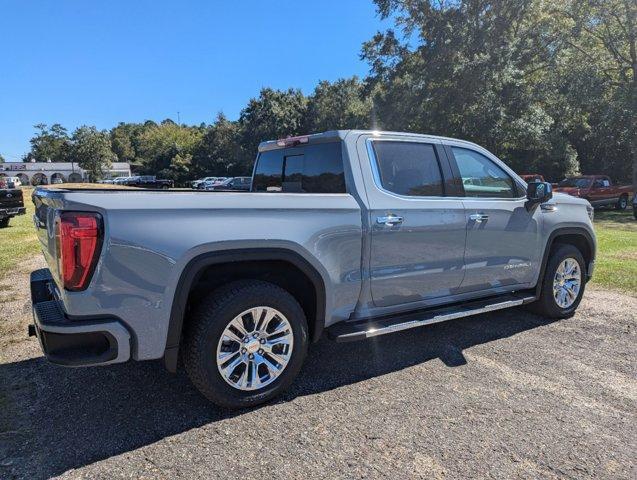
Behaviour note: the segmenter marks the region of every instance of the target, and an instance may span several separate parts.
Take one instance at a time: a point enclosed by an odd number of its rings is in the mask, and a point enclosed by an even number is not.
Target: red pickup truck
[[[540,174],[520,174],[520,176],[524,181],[528,183],[535,182],[543,182],[545,181],[544,177]]]
[[[618,186],[614,185],[608,176],[598,175],[587,175],[585,176],[571,177],[563,180],[554,187],[554,191],[565,193],[588,200],[594,207],[605,206],[615,206],[618,210],[622,210],[626,209],[632,196],[632,186]]]

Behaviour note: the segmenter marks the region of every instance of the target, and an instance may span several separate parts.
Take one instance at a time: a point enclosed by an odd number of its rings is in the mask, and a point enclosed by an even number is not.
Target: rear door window
[[[434,146],[428,143],[396,141],[375,141],[373,145],[379,175],[382,188],[390,192],[406,196],[440,196],[444,194],[442,174]]]
[[[260,154],[258,158],[254,176],[253,191],[262,192],[307,193],[346,193],[346,189],[342,156],[340,142],[327,143],[267,151]]]

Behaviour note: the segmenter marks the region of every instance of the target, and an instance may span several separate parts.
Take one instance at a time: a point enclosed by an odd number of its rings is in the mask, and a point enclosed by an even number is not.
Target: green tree
[[[630,164],[635,162],[635,116],[634,72],[637,65],[635,50],[635,2],[628,0],[574,0],[558,3],[535,0],[517,0],[438,2],[418,0],[375,0],[381,17],[395,19],[396,29],[377,34],[363,46],[363,56],[373,69],[367,81],[373,96],[376,116],[382,128],[434,133],[469,139],[486,146],[521,172],[538,171],[555,180],[581,169],[586,172],[607,173],[618,179],[629,178]]]
[[[5,163],[5,159],[0,153],[0,163]]]
[[[64,162],[68,161],[69,144],[70,140],[66,129],[60,124],[54,124],[49,128],[45,123],[41,123],[34,126],[38,132],[30,139],[31,150],[24,159],[33,160],[40,162]]]
[[[633,0],[569,0],[555,5],[552,11],[553,17],[564,35],[564,40],[569,48],[564,75],[577,80],[577,88],[570,90],[571,105],[581,108],[584,117],[580,131],[573,136],[582,157],[583,169],[591,172],[604,171],[617,179],[632,179],[634,188],[637,192],[637,3]]]
[[[373,71],[368,83],[374,88],[374,100],[378,122],[381,128],[447,135],[471,140],[484,145],[520,171],[530,171],[531,163],[552,165],[550,176],[558,177],[578,169],[571,150],[563,146],[564,140],[558,133],[560,129],[543,102],[542,90],[537,87],[554,60],[554,53],[559,44],[551,35],[545,35],[550,19],[543,14],[538,4],[522,0],[489,2],[488,6],[481,0],[454,2],[437,2],[376,0],[382,17],[395,16],[400,35],[392,30],[378,34],[363,46],[363,57],[369,61]],[[554,156],[560,151],[565,154],[560,158]],[[409,44],[417,37],[415,47]]]
[[[200,142],[204,132],[202,128],[181,126],[171,121],[164,121],[159,124],[145,124],[143,130],[138,139],[136,150],[140,173],[156,175],[171,179],[178,183],[188,180],[191,176],[192,158],[193,153]]]
[[[365,95],[364,86],[356,76],[346,79],[340,79],[333,83],[326,81],[320,81],[313,93],[309,98],[306,116],[306,131],[309,133],[340,129],[361,129],[370,128],[371,122],[371,100]]]
[[[256,156],[257,148],[260,142],[305,133],[304,129],[307,110],[307,99],[300,90],[290,89],[286,91],[275,90],[270,88],[263,88],[260,93],[259,97],[251,99],[248,104],[241,112],[239,122],[241,130],[242,160],[247,165],[251,164]]]
[[[111,149],[110,137],[107,131],[99,131],[93,126],[81,126],[73,132],[71,139],[71,155],[78,165],[89,173],[90,181],[96,181],[102,179],[104,175],[110,168],[115,156]]]
[[[131,162],[135,160],[136,156],[136,151],[134,147],[134,137],[140,129],[139,125],[135,124],[120,122],[117,126],[111,129],[110,133],[111,147],[119,162]]]
[[[195,150],[192,161],[194,177],[246,175],[250,173],[248,164],[242,161],[242,150],[240,144],[240,128],[238,122],[230,121],[220,112],[211,126],[206,129],[201,141]]]

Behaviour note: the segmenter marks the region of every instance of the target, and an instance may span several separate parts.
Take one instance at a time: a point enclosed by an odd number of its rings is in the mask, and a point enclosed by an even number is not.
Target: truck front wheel
[[[586,280],[586,267],[584,259],[581,253],[575,246],[567,244],[557,244],[552,248],[543,277],[541,293],[537,301],[529,305],[532,311],[546,317],[555,318],[567,318],[575,312],[583,296]]]
[[[234,408],[250,407],[268,401],[282,392],[290,385],[300,370],[308,349],[308,328],[303,310],[294,297],[285,290],[271,283],[253,280],[234,282],[215,290],[198,305],[184,331],[183,357],[186,370],[193,384],[211,401],[223,407]]]

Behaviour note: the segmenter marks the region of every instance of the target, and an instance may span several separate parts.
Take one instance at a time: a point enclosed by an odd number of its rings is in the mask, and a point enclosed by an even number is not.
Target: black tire
[[[4,228],[8,227],[10,219],[10,217],[6,217],[2,219],[0,219],[0,228]]]
[[[169,185],[165,184],[160,187],[165,190],[168,190],[169,189]]]
[[[626,195],[622,195],[619,199],[615,207],[618,210],[624,210],[627,208],[628,204],[628,196]]]
[[[585,289],[586,281],[586,265],[583,257],[579,249],[572,245],[564,244],[557,244],[551,250],[542,281],[542,289],[538,300],[528,306],[533,312],[546,317],[559,319],[563,318],[567,318],[573,315],[581,301]],[[568,258],[574,259],[578,262],[581,274],[581,286],[578,294],[574,302],[567,308],[561,308],[557,303],[553,294],[553,283],[558,266]]]
[[[304,311],[294,297],[285,290],[273,284],[256,280],[241,280],[221,287],[210,294],[198,305],[185,328],[183,347],[183,359],[185,368],[192,382],[203,395],[215,404],[227,408],[240,408],[251,407],[268,401],[283,392],[293,381],[300,370],[307,353],[308,343],[308,329]],[[282,372],[273,382],[258,390],[243,391],[233,387],[224,380],[217,366],[215,355],[219,341],[227,325],[242,312],[255,306],[268,306],[276,309],[286,317],[291,325],[294,345],[288,364]]]

